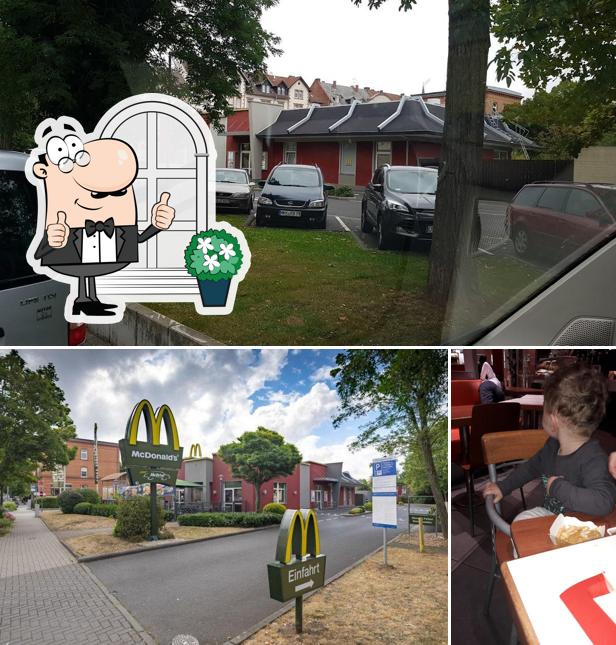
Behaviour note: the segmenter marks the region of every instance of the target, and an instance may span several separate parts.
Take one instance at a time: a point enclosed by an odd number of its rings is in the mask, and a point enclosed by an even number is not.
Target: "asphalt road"
[[[278,530],[274,528],[189,545],[130,555],[88,563],[90,569],[159,643],[166,645],[178,634],[189,634],[197,638],[201,645],[222,643],[245,631],[283,606],[269,597],[266,563],[273,562]],[[371,514],[355,517],[343,517],[337,512],[319,512],[321,550],[326,556],[326,580],[382,545],[382,529],[371,527]],[[407,529],[406,506],[398,507],[398,530],[388,530],[389,537]]]

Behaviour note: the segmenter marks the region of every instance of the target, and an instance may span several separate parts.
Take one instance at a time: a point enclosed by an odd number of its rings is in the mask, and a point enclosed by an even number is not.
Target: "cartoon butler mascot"
[[[164,191],[152,209],[150,225],[140,234],[137,225],[137,209],[133,186],[138,170],[137,157],[132,147],[123,141],[111,138],[87,138],[81,126],[74,118],[62,117],[58,120],[48,119],[38,126],[35,137],[38,148],[32,151],[26,170],[29,180],[37,186],[39,206],[39,222],[36,234],[28,254],[28,259],[36,271],[72,285],[65,309],[66,320],[77,322],[99,317],[118,316],[117,305],[101,302],[97,296],[96,277],[114,273],[139,259],[139,245],[171,226],[176,212],[168,203],[171,194]]]

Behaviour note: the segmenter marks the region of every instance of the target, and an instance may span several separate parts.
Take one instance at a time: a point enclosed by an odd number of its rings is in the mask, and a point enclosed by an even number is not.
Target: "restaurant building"
[[[113,442],[99,441],[95,444],[94,440],[77,438],[67,441],[68,448],[76,448],[75,457],[65,466],[60,466],[53,471],[38,471],[37,475],[39,495],[58,495],[66,490],[85,488],[93,489],[102,494],[102,480],[108,476],[120,470],[119,464],[120,460],[118,444]]]
[[[325,106],[313,105],[303,109],[283,109],[251,103],[246,110],[238,111],[227,117],[225,133],[216,139],[223,166],[248,169],[253,180],[264,179],[278,163],[317,164],[321,169],[326,183],[363,188],[369,183],[375,169],[382,164],[436,167],[440,164],[445,111],[441,104],[427,103],[419,96],[403,96],[399,101],[364,103],[354,101],[350,104]],[[537,148],[536,144],[513,129],[500,116],[489,115],[485,117],[483,159],[511,159],[512,150],[526,151]]]
[[[342,462],[323,464],[311,460],[298,464],[292,474],[286,477],[278,477],[264,483],[259,494],[261,507],[270,502],[279,502],[290,508],[336,509],[355,506],[355,491],[361,487],[361,483],[344,470]],[[200,488],[192,486],[184,488],[183,501],[187,503],[199,503],[212,510],[232,512],[241,511],[248,512],[256,510],[256,490],[254,485],[233,476],[230,467],[215,453],[212,457],[200,457],[184,460],[178,477],[192,484],[200,484]]]

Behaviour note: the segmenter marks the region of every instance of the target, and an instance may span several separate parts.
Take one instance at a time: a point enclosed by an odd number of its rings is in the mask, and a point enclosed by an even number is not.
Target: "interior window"
[[[516,195],[514,202],[517,205],[535,207],[545,188],[541,186],[526,186]]]

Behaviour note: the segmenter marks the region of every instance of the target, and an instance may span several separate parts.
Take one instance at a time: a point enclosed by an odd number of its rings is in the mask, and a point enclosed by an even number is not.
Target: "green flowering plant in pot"
[[[188,273],[197,279],[202,300],[203,307],[225,307],[232,278],[237,275],[242,266],[244,258],[240,243],[236,236],[222,229],[208,229],[193,236],[185,251],[185,265]]]

